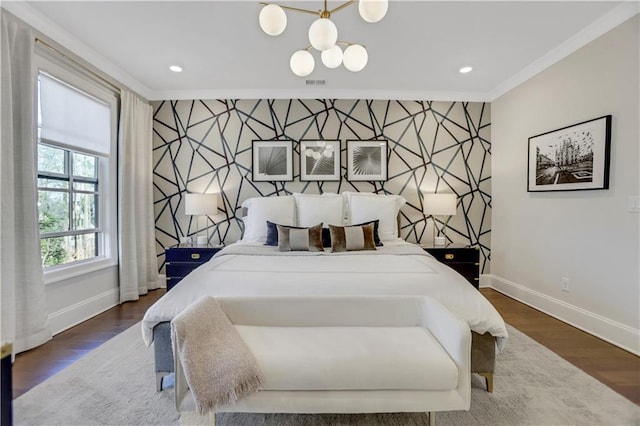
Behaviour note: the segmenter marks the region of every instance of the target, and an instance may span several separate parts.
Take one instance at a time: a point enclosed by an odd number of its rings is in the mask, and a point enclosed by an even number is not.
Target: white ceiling
[[[257,1],[54,1],[2,2],[3,6],[57,41],[149,99],[224,98],[362,98],[468,100],[491,100],[627,18],[637,9],[637,2],[603,2],[445,1],[391,1],[386,17],[378,24],[368,24],[359,17],[356,6],[351,6],[333,15],[340,39],[365,44],[369,53],[369,65],[360,73],[351,73],[342,67],[333,70],[325,69],[316,53],[316,69],[307,79],[296,77],[289,69],[289,57],[296,50],[308,46],[307,31],[314,16],[288,12],[288,27],[282,35],[273,38],[261,32],[257,19],[261,7]],[[322,1],[289,1],[280,3],[313,9],[321,9]],[[307,87],[305,79],[327,80],[325,87]],[[474,71],[464,76],[457,71],[463,65],[473,65]],[[178,64],[185,69],[179,75],[168,70],[170,64]],[[329,9],[339,5],[342,1],[329,1]]]

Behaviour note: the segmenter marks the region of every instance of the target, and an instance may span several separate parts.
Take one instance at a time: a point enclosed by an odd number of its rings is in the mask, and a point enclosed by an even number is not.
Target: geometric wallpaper
[[[490,257],[491,177],[490,104],[469,102],[447,102],[375,100],[262,100],[186,100],[153,102],[154,112],[153,130],[154,196],[158,266],[164,269],[164,248],[177,244],[180,237],[209,232],[211,244],[235,242],[241,235],[241,203],[248,197],[285,195],[297,192],[313,193],[355,191],[402,195],[408,201],[401,211],[401,235],[406,241],[431,244],[433,220],[422,213],[422,192],[456,193],[458,198],[457,214],[443,223],[444,217],[436,217],[439,229],[446,225],[447,240],[481,247],[481,272],[488,273]],[[384,182],[351,182],[346,179],[346,140],[388,140],[388,180]],[[252,182],[252,140],[293,140],[294,182]],[[299,141],[309,139],[341,140],[341,181],[300,182]],[[220,193],[218,201],[219,215],[200,218],[184,215],[184,194],[189,193]]]

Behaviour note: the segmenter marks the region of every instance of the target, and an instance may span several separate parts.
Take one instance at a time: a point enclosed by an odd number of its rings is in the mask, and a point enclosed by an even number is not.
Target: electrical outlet
[[[640,212],[640,196],[629,196],[628,199],[628,212],[636,213]]]
[[[561,290],[565,292],[569,292],[569,279],[564,277],[561,280]]]

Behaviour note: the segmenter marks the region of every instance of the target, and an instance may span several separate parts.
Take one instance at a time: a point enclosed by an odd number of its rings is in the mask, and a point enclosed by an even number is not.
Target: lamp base
[[[207,236],[198,236],[197,239],[197,245],[206,245],[208,242],[208,240]]]
[[[446,244],[446,238],[442,236],[438,236],[434,238],[434,246],[437,247],[444,247]]]

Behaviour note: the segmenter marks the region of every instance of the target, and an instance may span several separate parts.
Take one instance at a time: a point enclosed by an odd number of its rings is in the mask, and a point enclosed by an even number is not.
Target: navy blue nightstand
[[[166,257],[166,281],[167,291],[171,290],[175,285],[194,269],[211,259],[222,247],[203,246],[191,245],[179,245],[167,249],[165,253]]]

